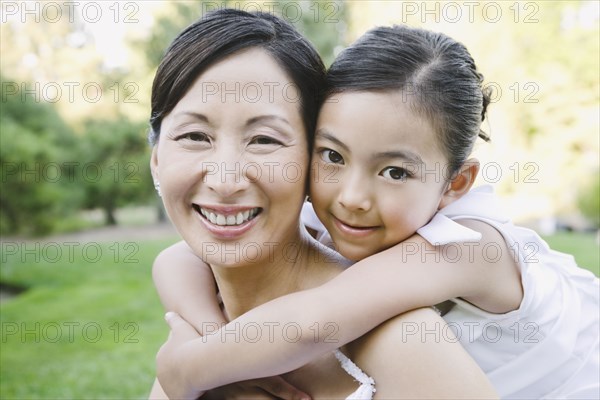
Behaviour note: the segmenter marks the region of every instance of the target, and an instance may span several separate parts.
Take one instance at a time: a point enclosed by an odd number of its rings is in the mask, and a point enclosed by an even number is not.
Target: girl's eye
[[[319,152],[322,160],[328,163],[341,164],[343,165],[344,163],[343,157],[337,152],[333,150],[329,149],[325,149]]]
[[[279,141],[271,137],[267,136],[258,136],[253,138],[250,142],[250,144],[265,145],[280,145],[283,144]]]
[[[391,179],[397,181],[404,181],[408,178],[408,174],[406,170],[404,168],[394,167],[387,167],[381,171],[380,175],[384,177],[385,178]]]

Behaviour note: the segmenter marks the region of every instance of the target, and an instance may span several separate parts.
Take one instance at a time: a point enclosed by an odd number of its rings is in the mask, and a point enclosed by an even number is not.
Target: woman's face
[[[253,48],[230,56],[213,65],[198,77],[189,91],[162,121],[160,140],[153,150],[151,165],[154,178],[160,183],[162,197],[167,213],[183,238],[205,262],[215,265],[240,265],[246,262],[261,262],[273,256],[272,251],[277,244],[292,239],[298,232],[298,216],[305,193],[305,177],[309,158],[297,91],[291,80],[268,53],[261,49]]]

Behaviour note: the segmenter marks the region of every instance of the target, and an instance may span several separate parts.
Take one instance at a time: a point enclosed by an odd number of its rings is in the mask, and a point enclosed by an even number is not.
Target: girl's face
[[[151,165],[154,178],[159,181],[163,200],[167,213],[183,238],[207,263],[217,265],[237,265],[264,260],[276,244],[291,238],[298,233],[298,217],[304,195],[306,167],[308,163],[307,143],[296,93],[292,93],[290,79],[271,56],[261,49],[252,49],[230,56],[212,66],[199,76],[191,88],[162,122],[159,142],[153,150]]]
[[[333,95],[323,104],[318,121],[312,165],[311,196],[316,213],[331,235],[338,251],[344,256],[352,260],[358,260],[388,248],[408,238],[429,221],[440,206],[447,184],[446,159],[438,143],[437,136],[430,122],[419,116],[413,111],[406,95],[399,91],[382,92],[349,92]]]

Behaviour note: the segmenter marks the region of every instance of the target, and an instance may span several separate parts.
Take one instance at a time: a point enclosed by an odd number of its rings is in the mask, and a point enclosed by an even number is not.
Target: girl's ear
[[[456,200],[460,198],[470,190],[477,176],[480,166],[479,161],[474,158],[466,160],[453,177],[442,196],[438,209],[442,209]]]

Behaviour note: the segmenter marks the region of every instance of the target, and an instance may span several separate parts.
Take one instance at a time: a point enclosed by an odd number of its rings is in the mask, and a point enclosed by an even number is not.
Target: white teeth
[[[214,213],[210,213],[209,215],[209,219],[211,223],[216,224],[217,222],[217,217]]]
[[[231,226],[240,225],[246,222],[251,219],[258,214],[259,209],[257,208],[240,212],[235,215],[225,215],[219,214],[199,208],[201,214],[205,217],[213,224],[221,226]]]

